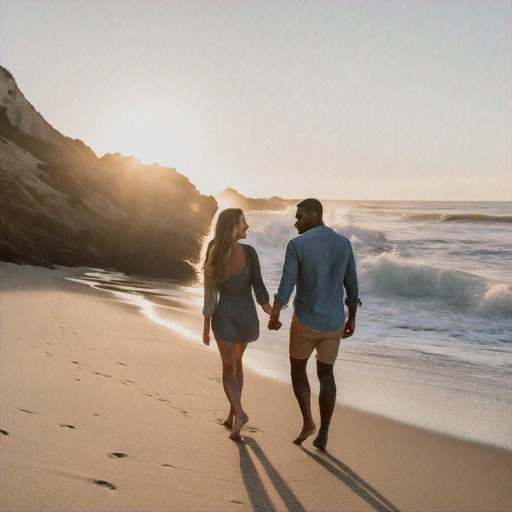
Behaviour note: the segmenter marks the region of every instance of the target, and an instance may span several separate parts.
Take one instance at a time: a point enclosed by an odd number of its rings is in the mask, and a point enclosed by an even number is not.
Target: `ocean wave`
[[[422,262],[408,260],[402,257],[396,252],[364,257],[359,266],[360,279],[369,289],[382,293],[420,299],[448,300],[482,315],[504,318],[512,317],[512,289],[511,285],[494,281],[494,280],[455,270],[434,267]]]
[[[382,230],[365,228],[360,227],[352,223],[349,215],[345,212],[330,212],[329,221],[327,224],[337,232],[350,240],[357,252],[370,253],[379,253],[392,250],[393,244],[386,238],[386,234]],[[276,217],[272,221],[258,222],[255,220],[251,225],[247,238],[247,243],[252,244],[258,249],[273,249],[284,252],[286,245],[289,240],[297,235],[297,232],[293,226],[294,222],[294,218]]]
[[[422,221],[430,221],[440,223],[458,222],[479,223],[512,223],[512,216],[508,215],[494,215],[474,213],[447,214],[435,213],[407,213],[401,215],[400,218],[405,220]]]

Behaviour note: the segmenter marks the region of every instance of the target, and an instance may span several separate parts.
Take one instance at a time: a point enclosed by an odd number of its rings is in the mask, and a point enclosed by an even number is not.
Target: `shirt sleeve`
[[[211,278],[207,278],[205,275],[204,284],[204,305],[203,309],[202,314],[207,317],[212,317],[215,310],[216,305],[218,296],[218,291],[214,287]]]
[[[262,278],[260,265],[258,256],[256,251],[252,246],[247,246],[251,248],[249,249],[251,268],[251,281],[252,285],[258,304],[265,304],[269,302],[269,295]]]
[[[280,304],[284,306],[288,304],[289,300],[297,281],[299,268],[299,258],[297,250],[292,240],[287,244],[283,266],[281,279],[278,291],[275,296],[275,300]]]
[[[344,277],[344,286],[346,290],[347,294],[345,301],[345,304],[349,307],[356,307],[362,305],[361,301],[358,296],[358,285],[356,269],[355,263],[355,259],[353,253],[351,248],[351,250]]]

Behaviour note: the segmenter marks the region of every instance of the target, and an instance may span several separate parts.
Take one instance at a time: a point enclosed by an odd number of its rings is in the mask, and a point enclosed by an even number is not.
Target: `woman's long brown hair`
[[[233,236],[234,229],[238,224],[243,211],[238,208],[229,208],[224,210],[219,214],[215,228],[214,238],[209,242],[203,267],[205,279],[210,279],[214,286],[217,287],[223,282],[228,279],[230,272],[230,262],[232,250],[235,243]]]

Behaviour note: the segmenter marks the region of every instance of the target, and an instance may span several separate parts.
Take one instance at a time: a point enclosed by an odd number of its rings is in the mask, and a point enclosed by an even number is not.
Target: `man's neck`
[[[322,221],[319,222],[309,227],[306,231],[308,231],[315,228],[323,226],[325,226],[324,222]]]

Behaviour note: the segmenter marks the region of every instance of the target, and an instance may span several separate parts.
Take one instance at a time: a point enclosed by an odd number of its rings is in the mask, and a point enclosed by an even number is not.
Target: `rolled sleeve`
[[[361,301],[358,296],[358,285],[356,269],[355,263],[355,259],[352,251],[351,251],[347,265],[344,278],[344,286],[346,290],[347,294],[345,301],[345,304],[349,307],[356,307],[362,305]]]
[[[287,244],[283,266],[282,275],[278,291],[274,296],[276,301],[280,304],[284,306],[288,305],[289,300],[297,281],[299,266],[299,256],[296,248],[292,240]]]
[[[251,263],[251,282],[258,304],[265,304],[269,302],[269,295],[262,278],[260,265],[258,256],[255,250],[251,247],[250,253]]]

